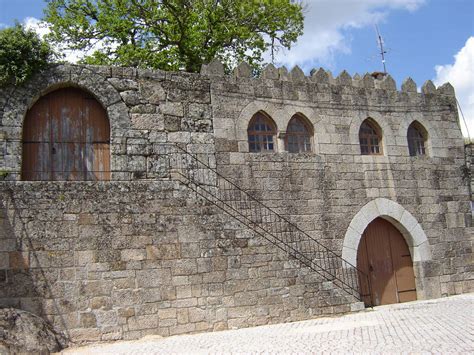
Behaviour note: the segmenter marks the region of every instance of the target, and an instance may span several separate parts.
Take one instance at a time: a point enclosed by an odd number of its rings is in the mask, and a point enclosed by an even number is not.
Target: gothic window
[[[276,126],[270,118],[262,112],[258,112],[258,113],[254,115],[248,127],[248,134],[249,152],[258,152],[275,151]]]
[[[410,156],[422,156],[426,155],[425,141],[426,141],[426,132],[422,126],[417,122],[413,122],[408,129],[407,136],[409,152]]]
[[[313,136],[311,127],[309,123],[302,117],[296,114],[290,121],[288,125],[286,134],[285,138],[286,146],[286,150],[291,153],[310,152],[312,151],[312,140]]]
[[[381,130],[378,126],[374,121],[370,119],[366,119],[362,124],[359,131],[359,137],[361,153],[363,155],[382,155],[382,145],[381,147],[382,139]]]
[[[40,98],[27,113],[24,124],[22,146],[22,180],[63,180],[110,180],[110,127],[108,118],[105,110],[97,100],[87,93],[77,88],[64,88],[52,92]]]

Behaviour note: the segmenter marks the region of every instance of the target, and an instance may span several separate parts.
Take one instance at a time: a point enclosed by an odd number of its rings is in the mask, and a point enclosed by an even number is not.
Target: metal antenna
[[[387,53],[384,49],[383,44],[383,40],[381,36],[377,25],[375,23],[375,28],[377,36],[377,39],[380,51],[380,55],[381,55],[384,72],[384,74],[387,74],[386,66],[385,61],[385,54]]]

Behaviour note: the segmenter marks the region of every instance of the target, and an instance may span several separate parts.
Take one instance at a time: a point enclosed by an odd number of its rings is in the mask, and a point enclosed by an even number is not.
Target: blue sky
[[[474,0],[303,0],[306,4],[305,33],[291,51],[282,51],[277,58],[279,64],[290,68],[298,64],[305,72],[309,72],[312,68],[321,66],[332,71],[335,76],[345,69],[351,74],[376,71],[383,69],[378,54],[374,24],[377,22],[387,48],[387,70],[395,79],[399,87],[404,79],[410,75],[420,87],[424,81],[431,79],[438,85],[448,80],[454,85],[465,116],[469,122],[470,136],[474,135]],[[44,0],[0,0],[0,26],[11,26],[15,20],[29,23],[33,28],[36,24],[35,19],[40,19],[45,5]]]

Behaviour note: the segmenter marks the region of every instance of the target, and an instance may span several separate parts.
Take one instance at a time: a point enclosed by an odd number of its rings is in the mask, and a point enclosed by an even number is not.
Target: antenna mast
[[[385,61],[385,54],[387,53],[384,49],[383,44],[383,40],[381,36],[377,25],[375,25],[375,27],[377,35],[377,39],[380,51],[384,72],[384,74],[387,74],[386,66]]]

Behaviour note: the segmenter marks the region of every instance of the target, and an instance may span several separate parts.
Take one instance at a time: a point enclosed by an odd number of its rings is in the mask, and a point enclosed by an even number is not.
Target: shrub
[[[5,86],[9,84],[19,85],[46,66],[55,56],[54,52],[50,45],[39,37],[34,31],[25,29],[21,24],[14,25],[16,26],[0,30],[0,86]]]

